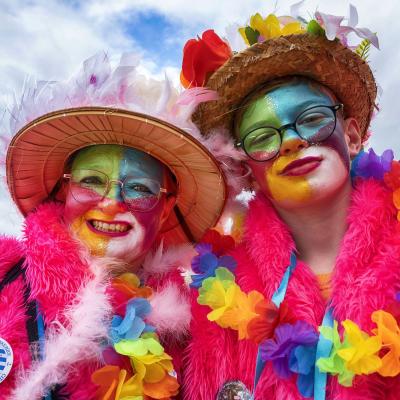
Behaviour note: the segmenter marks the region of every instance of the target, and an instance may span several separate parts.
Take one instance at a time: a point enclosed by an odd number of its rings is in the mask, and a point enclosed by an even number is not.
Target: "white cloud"
[[[180,50],[187,39],[201,33],[205,28],[213,28],[223,36],[226,25],[235,22],[243,23],[252,14],[258,11],[264,14],[273,11],[275,2],[254,0],[243,1],[221,0],[206,0],[189,2],[185,0],[91,0],[70,2],[59,0],[0,0],[1,15],[0,24],[0,103],[10,98],[14,92],[18,93],[27,75],[31,75],[39,79],[63,79],[71,75],[80,65],[82,61],[100,50],[105,50],[114,55],[127,50],[141,52],[140,40],[135,41],[126,30],[126,24],[140,12],[154,11],[164,16],[180,28],[178,32],[159,38],[162,43],[175,46]],[[381,51],[371,51],[371,64],[383,92],[380,103],[381,111],[372,124],[374,134],[371,143],[379,153],[389,147],[396,149],[396,156],[400,158],[400,143],[398,109],[400,86],[398,67],[400,63],[400,23],[400,2],[393,0],[352,0],[359,13],[359,25],[368,27],[377,32],[381,43]],[[10,208],[4,189],[0,187],[0,232],[17,232],[19,220],[15,210]],[[306,0],[302,10],[313,12],[317,7],[324,12],[339,15],[346,15],[349,3],[344,0]],[[149,56],[145,59],[141,69],[161,77],[165,73],[159,70],[164,61],[151,54],[151,49],[146,49]],[[179,78],[179,61],[174,65],[166,66],[167,75],[177,82]],[[296,1],[283,0],[278,2],[278,14],[288,13],[290,4]],[[134,20],[138,27],[140,32],[140,21]]]

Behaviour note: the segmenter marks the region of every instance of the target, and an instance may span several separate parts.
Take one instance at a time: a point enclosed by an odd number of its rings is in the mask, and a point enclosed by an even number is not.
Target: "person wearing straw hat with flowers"
[[[376,86],[369,64],[365,60],[371,45],[378,47],[377,36],[367,29],[357,27],[357,11],[351,6],[347,25],[341,18],[317,12],[311,22],[299,17],[253,16],[249,25],[238,29],[248,48],[234,54],[227,43],[210,30],[185,44],[181,80],[186,87],[203,86],[217,92],[218,99],[200,105],[193,117],[204,135],[212,136],[220,130],[228,131],[236,145],[246,156],[244,164],[250,169],[255,196],[250,202],[243,228],[242,238],[228,254],[216,253],[213,246],[204,243],[196,246],[198,254],[193,260],[193,301],[192,340],[188,347],[184,389],[186,399],[388,399],[398,398],[400,366],[399,290],[400,286],[400,232],[398,222],[400,203],[400,163],[393,161],[393,152],[389,150],[380,156],[362,149],[370,133],[368,129],[375,106]],[[348,47],[347,36],[350,31],[361,37],[363,41],[354,51]]]
[[[159,82],[139,75],[129,55],[123,55],[119,64],[114,69],[105,54],[100,53],[84,62],[80,73],[67,82],[48,82],[26,90],[21,102],[11,109],[10,130],[14,135],[8,147],[6,160],[7,182],[12,198],[25,218],[23,240],[1,237],[0,244],[0,399],[119,399],[124,398],[169,399],[178,395],[179,389],[181,355],[190,319],[190,309],[181,269],[194,251],[188,243],[199,239],[218,219],[225,202],[225,182],[223,173],[211,153],[186,131],[195,129],[186,119],[191,104],[180,99],[168,82]]]

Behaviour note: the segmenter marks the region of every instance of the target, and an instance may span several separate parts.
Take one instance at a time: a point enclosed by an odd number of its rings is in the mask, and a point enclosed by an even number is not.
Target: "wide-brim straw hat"
[[[153,117],[130,111],[100,107],[83,107],[52,112],[34,120],[21,129],[13,138],[8,149],[6,161],[7,180],[11,195],[22,214],[26,215],[46,199],[62,177],[68,158],[78,150],[89,146],[103,144],[113,144],[131,147],[147,153],[167,166],[176,177],[178,185],[176,206],[163,228],[165,244],[178,243],[190,240],[199,240],[206,230],[215,225],[221,215],[226,199],[226,188],[224,176],[217,162],[209,151],[193,137],[177,127]]]
[[[255,44],[240,52],[235,54],[218,69],[206,82],[207,87],[218,92],[218,100],[200,104],[193,117],[193,121],[197,124],[202,133],[206,134],[216,127],[224,127],[233,132],[233,120],[235,113],[248,95],[270,81],[288,76],[304,76],[312,79],[331,89],[338,99],[344,106],[345,117],[350,116],[356,118],[360,126],[362,137],[366,134],[374,109],[377,90],[374,78],[368,63],[350,49],[342,45],[338,39],[331,41],[322,36],[305,33],[272,38],[260,43]]]

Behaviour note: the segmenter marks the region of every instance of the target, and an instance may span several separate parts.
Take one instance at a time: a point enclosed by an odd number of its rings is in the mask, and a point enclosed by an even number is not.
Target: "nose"
[[[295,153],[309,146],[308,142],[300,137],[295,131],[287,130],[284,134],[282,140],[282,144],[280,150],[280,155],[289,155],[293,153]]]
[[[122,201],[117,200],[119,199],[108,198],[104,198],[99,204],[99,208],[101,209],[103,213],[111,215],[114,215],[119,213],[123,213],[127,211],[127,207],[125,203]]]

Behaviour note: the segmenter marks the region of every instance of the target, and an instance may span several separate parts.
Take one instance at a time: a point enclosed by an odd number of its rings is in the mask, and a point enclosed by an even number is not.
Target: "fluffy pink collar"
[[[396,211],[392,203],[392,193],[376,180],[359,181],[353,191],[351,206],[348,215],[348,229],[342,243],[333,274],[333,294],[332,301],[335,317],[341,320],[349,317],[367,330],[373,326],[370,317],[371,312],[383,307],[392,300],[400,289],[400,234],[397,228]],[[289,261],[291,251],[296,249],[289,231],[265,197],[260,194],[251,202],[242,242],[237,252],[239,267],[237,273],[242,288],[256,289],[264,293],[269,299],[278,286]],[[320,323],[325,307],[320,295],[316,278],[310,269],[303,263],[299,262],[290,282],[286,300],[296,308],[298,317],[316,325]]]

